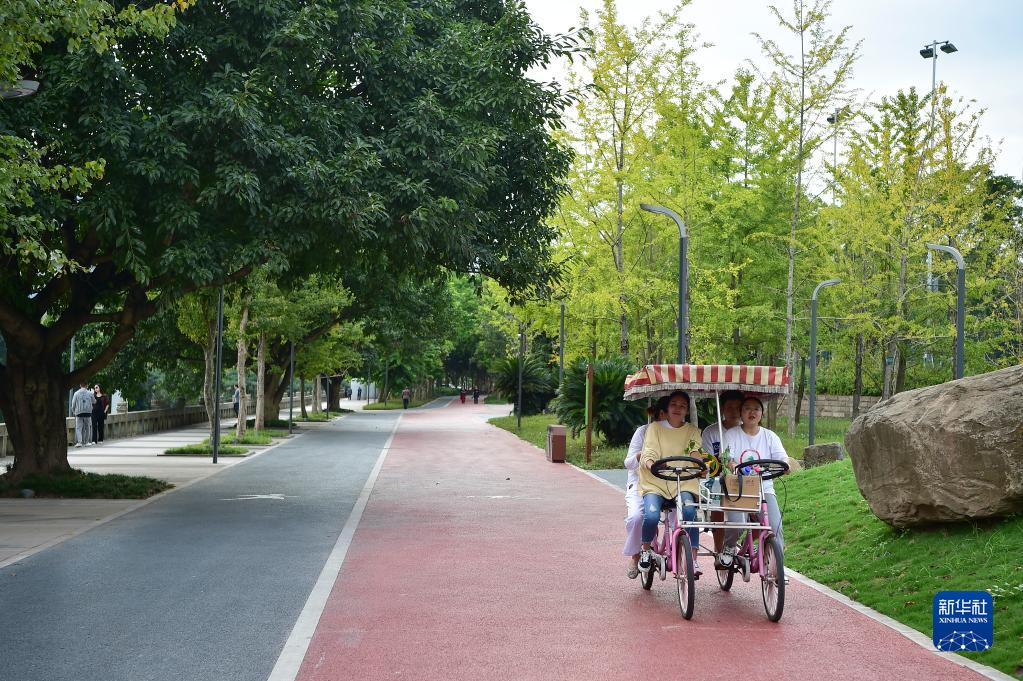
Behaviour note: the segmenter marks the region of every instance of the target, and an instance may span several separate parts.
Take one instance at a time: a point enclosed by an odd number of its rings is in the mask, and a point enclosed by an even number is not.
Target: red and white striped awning
[[[626,378],[624,399],[629,400],[667,395],[676,390],[684,390],[695,397],[712,396],[717,392],[728,390],[737,390],[763,398],[778,397],[789,392],[789,373],[787,367],[736,365],[709,365],[664,364],[660,365],[648,365]]]

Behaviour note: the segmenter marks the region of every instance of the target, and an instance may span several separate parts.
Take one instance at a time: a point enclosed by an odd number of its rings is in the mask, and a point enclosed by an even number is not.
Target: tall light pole
[[[525,345],[524,326],[522,322],[519,323],[519,341],[518,375],[517,398],[517,430],[521,431],[521,423],[523,406],[522,403],[522,391],[523,373],[524,353]]]
[[[919,52],[922,58],[932,60],[932,78],[931,97],[932,101],[931,112],[925,150],[929,149],[933,133],[936,111],[936,67],[939,50],[947,54],[957,53],[958,48],[949,40],[939,41],[935,40],[923,47]],[[926,288],[930,292],[935,290],[932,271],[933,261],[932,254],[929,249],[927,256],[927,275]],[[923,166],[923,158],[918,166],[918,178]]]
[[[219,288],[217,315],[216,352],[214,387],[214,429],[212,435],[212,463],[217,464],[220,445],[221,417],[221,386],[224,303],[224,285]],[[239,404],[239,418],[245,419],[248,415],[244,405]]]
[[[683,365],[687,360],[688,301],[688,278],[687,245],[688,239],[685,225],[681,217],[675,212],[665,207],[642,203],[639,205],[643,210],[653,213],[667,215],[675,222],[679,230],[679,284],[678,288],[679,302],[678,337],[678,362]]]
[[[294,366],[294,342],[291,340],[290,347],[289,380],[289,423],[288,430],[289,434],[293,434],[293,420]],[[304,405],[304,393],[301,397]]]
[[[832,279],[819,283],[814,289],[811,300],[811,324],[810,347],[810,368],[809,419],[809,429],[808,444],[813,445],[815,441],[815,433],[816,369],[817,361],[816,340],[817,318],[817,296],[821,289],[842,283],[840,279]]]
[[[965,262],[960,252],[955,247],[928,243],[927,248],[931,251],[936,250],[950,254],[955,259],[957,266],[957,304],[955,358],[954,363],[954,379],[961,379],[964,374],[964,331],[965,309]]]
[[[564,360],[565,338],[565,302],[562,298],[560,306],[560,319],[559,342],[559,390],[562,389],[564,380]]]

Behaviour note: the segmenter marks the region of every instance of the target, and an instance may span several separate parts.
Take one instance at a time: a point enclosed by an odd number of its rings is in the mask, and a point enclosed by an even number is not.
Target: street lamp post
[[[669,216],[676,224],[679,230],[679,284],[678,288],[679,302],[678,341],[678,362],[683,365],[687,360],[688,300],[688,273],[687,252],[688,238],[685,225],[681,217],[675,212],[665,207],[643,203],[639,205],[645,211]]]
[[[224,289],[223,284],[219,289],[217,313],[216,352],[214,387],[214,429],[212,435],[212,463],[217,464],[220,445],[221,420],[220,413],[222,358],[224,302]],[[247,418],[246,405],[239,404],[239,418]]]
[[[931,94],[932,104],[926,146],[930,146],[934,125],[936,109],[936,65],[939,51],[949,54],[957,52],[958,48],[948,40],[942,41],[934,40],[919,51],[921,57],[932,60],[932,83]],[[930,249],[927,254],[927,276],[926,289],[930,292],[935,290],[932,271],[933,259]],[[923,166],[923,159],[918,166],[918,175]]]
[[[522,403],[522,390],[523,374],[524,352],[525,345],[524,326],[522,322],[519,323],[519,334],[520,338],[519,349],[517,399],[517,431],[521,431],[521,423],[523,406]]]
[[[811,324],[810,347],[809,412],[809,429],[808,444],[813,445],[815,441],[815,429],[816,373],[817,358],[816,343],[817,317],[817,295],[824,288],[842,283],[840,279],[831,279],[818,284],[813,292],[811,300]]]
[[[288,430],[289,434],[293,434],[293,415],[294,371],[294,342],[291,340],[290,347],[289,378],[289,423]],[[304,393],[301,397],[304,404]]]
[[[954,379],[961,379],[964,374],[964,332],[965,310],[965,262],[960,252],[955,247],[928,243],[927,248],[931,251],[936,250],[950,254],[955,260],[957,265],[957,304],[956,327],[956,338],[954,368]]]
[[[562,389],[564,381],[564,360],[565,338],[565,302],[562,298],[560,306],[560,319],[559,342],[559,390]]]

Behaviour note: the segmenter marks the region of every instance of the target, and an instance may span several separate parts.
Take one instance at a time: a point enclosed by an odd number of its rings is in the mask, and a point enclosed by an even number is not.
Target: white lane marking
[[[786,567],[785,571],[787,575],[829,597],[853,609],[871,619],[893,630],[916,643],[926,650],[942,657],[957,665],[964,667],[995,681],[1018,681],[997,670],[951,652],[935,651],[932,640],[922,633],[847,597],[834,590],[807,577],[791,568]],[[569,463],[568,465],[624,495],[624,490],[605,479],[593,473]]]
[[[391,432],[381,451],[375,464],[323,568],[267,681],[295,681],[321,616],[352,542],[358,525],[403,415],[399,413]]]
[[[223,501],[250,500],[266,499],[275,500],[284,500],[287,498],[298,498],[295,496],[276,493],[272,493],[270,494],[255,494],[241,495],[235,498],[230,498],[220,499]]]

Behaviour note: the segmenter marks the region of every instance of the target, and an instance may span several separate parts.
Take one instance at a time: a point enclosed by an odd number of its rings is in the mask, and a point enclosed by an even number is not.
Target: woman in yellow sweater
[[[650,470],[657,459],[673,456],[690,456],[699,457],[698,446],[694,452],[690,450],[690,442],[700,443],[701,438],[700,429],[686,421],[689,405],[689,395],[683,391],[675,391],[669,398],[666,424],[662,422],[660,427],[647,428],[640,460],[639,473],[639,491],[643,498],[644,514],[641,539],[642,551],[639,565],[640,571],[648,571],[655,560],[658,564],[658,570],[663,571],[664,557],[650,550],[650,544],[656,536],[662,507],[665,501],[675,499],[677,484],[657,477]],[[684,520],[694,521],[696,513],[696,505],[686,505],[686,501],[696,503],[699,481],[693,479],[681,482],[683,508],[679,509]],[[694,575],[698,577],[702,573],[696,561],[699,542],[699,531],[691,527],[688,531],[693,548]]]

